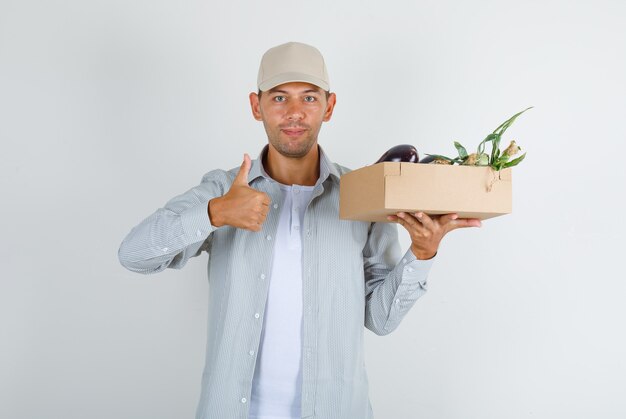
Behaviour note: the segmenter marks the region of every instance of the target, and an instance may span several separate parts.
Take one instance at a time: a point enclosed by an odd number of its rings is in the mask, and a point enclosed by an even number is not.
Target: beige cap
[[[270,49],[263,55],[259,69],[257,83],[259,90],[266,91],[278,85],[289,82],[305,82],[313,84],[321,88],[326,91],[329,91],[329,81],[326,67],[322,54],[315,48],[306,44],[295,42],[289,42]]]

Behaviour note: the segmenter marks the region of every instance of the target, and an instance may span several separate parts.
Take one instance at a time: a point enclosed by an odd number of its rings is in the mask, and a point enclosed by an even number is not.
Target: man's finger
[[[422,212],[415,212],[414,215],[424,228],[433,231],[435,227],[434,222],[432,218],[426,214]]]
[[[463,218],[461,219],[451,220],[449,224],[448,230],[450,231],[458,228],[477,227],[481,227],[482,225],[481,221],[480,219],[468,218]]]
[[[244,159],[239,171],[236,176],[233,182],[234,184],[243,185],[248,185],[248,175],[251,165],[251,160],[248,154],[244,154]]]
[[[406,228],[408,229],[410,228],[416,230],[422,230],[424,227],[415,217],[408,213],[403,212],[399,212],[398,214],[397,212],[398,220],[398,221],[402,220],[401,224]]]
[[[454,213],[449,213],[451,214],[445,214],[440,216],[439,220],[441,225],[445,225],[444,226],[448,224],[453,220],[459,219],[458,218],[458,214]]]
[[[456,213],[450,213],[448,214],[444,214],[439,216],[439,225],[443,228],[446,233],[455,229],[456,228],[453,223],[454,220],[458,219],[458,214]]]

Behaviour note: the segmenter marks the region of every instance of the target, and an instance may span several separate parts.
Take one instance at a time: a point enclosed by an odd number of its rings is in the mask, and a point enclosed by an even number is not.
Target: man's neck
[[[270,145],[269,145],[267,154],[263,162],[265,170],[269,174],[271,178],[282,184],[289,185],[298,184],[296,185],[314,186],[319,178],[319,151],[316,143],[307,154],[300,158],[291,158],[282,155]]]

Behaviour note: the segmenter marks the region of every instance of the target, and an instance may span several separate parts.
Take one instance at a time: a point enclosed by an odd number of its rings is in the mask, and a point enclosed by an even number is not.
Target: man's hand
[[[251,161],[249,156],[245,153],[243,163],[228,192],[221,197],[210,200],[208,210],[212,225],[219,227],[224,225],[228,225],[239,228],[254,231],[260,231],[269,210],[270,198],[267,194],[250,187],[247,181],[248,175],[251,165]]]
[[[425,260],[434,257],[437,252],[440,243],[443,237],[449,232],[458,228],[475,227],[480,227],[482,222],[478,219],[459,219],[457,214],[452,214],[429,216],[422,212],[418,212],[411,214],[403,212],[399,212],[396,216],[388,216],[387,219],[391,221],[395,221],[402,225],[409,233],[412,241],[411,249],[417,259]]]

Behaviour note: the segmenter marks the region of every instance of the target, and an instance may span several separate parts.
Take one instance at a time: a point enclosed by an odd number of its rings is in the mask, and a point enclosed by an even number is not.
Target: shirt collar
[[[337,168],[328,157],[319,144],[318,147],[320,158],[320,165],[319,169],[320,175],[320,179],[318,179],[318,183],[323,183],[330,175],[334,176],[330,179],[338,183],[341,175]],[[260,153],[258,158],[252,161],[252,165],[248,175],[248,183],[250,183],[258,177],[263,177],[266,179],[272,179],[265,170],[262,163],[263,159],[269,148],[269,144],[266,144]]]

